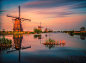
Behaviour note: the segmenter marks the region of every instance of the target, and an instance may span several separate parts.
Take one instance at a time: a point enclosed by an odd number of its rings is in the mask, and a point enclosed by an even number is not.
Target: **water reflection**
[[[41,34],[39,35],[34,35],[34,39],[35,38],[41,39]]]
[[[77,36],[79,39],[80,37],[79,35],[75,35],[74,38],[70,38],[70,36],[68,34],[64,33],[50,33],[52,34],[48,33],[43,34],[45,33],[41,34],[41,36],[34,36],[36,37],[35,39],[33,34],[30,35],[30,34],[25,35],[27,34],[22,35],[18,35],[12,36],[13,35],[5,36],[6,37],[12,40],[13,40],[14,44],[13,48],[7,52],[9,53],[7,54],[2,54],[2,60],[3,58],[2,62],[11,62],[11,63],[14,62],[16,63],[16,59],[18,63],[19,60],[20,63],[22,62],[27,63],[25,62],[30,63],[28,62],[35,63],[33,62],[38,63],[71,63],[72,60],[73,62],[74,63],[75,63],[75,61],[78,63],[82,61],[85,63],[86,55],[86,42],[85,40],[77,39],[76,40]],[[48,38],[54,39],[56,42],[56,39],[59,43],[61,39],[61,43],[63,39],[64,40],[65,40],[66,43],[65,44],[55,45],[44,45],[39,43],[44,43],[46,39],[50,39]],[[31,48],[27,50],[28,49],[24,49],[28,47],[23,47],[25,46],[28,46],[28,44],[32,44],[31,45],[32,48]],[[13,59],[11,60],[9,61],[9,59]],[[51,59],[52,61],[52,62],[50,61]],[[19,41],[20,43],[17,42]],[[6,61],[3,60],[5,59]],[[42,38],[43,36],[43,40]],[[23,53],[22,51],[23,49]],[[22,45],[23,45],[25,45],[23,46]],[[14,51],[16,52],[13,52]],[[78,54],[79,53],[81,54]]]
[[[20,50],[21,49],[21,45],[23,37],[22,33],[21,35],[13,35],[13,36],[15,47],[16,50]]]
[[[60,45],[54,45],[56,44],[52,45],[51,44],[49,45],[45,45],[45,47],[51,49],[52,48],[54,48],[58,46],[62,47],[60,46],[64,47],[65,45],[65,43],[61,43]]]
[[[25,47],[22,45],[20,44],[22,44],[23,34],[19,34],[21,35],[13,35],[14,45],[16,46],[13,46],[12,50],[6,52],[9,53],[15,51],[19,51],[19,63],[20,61],[20,50],[27,49],[27,48],[31,48],[31,46],[27,47]],[[22,48],[22,46],[23,46],[23,47]]]
[[[0,47],[0,53],[4,53],[5,51],[10,50],[11,47]]]
[[[85,40],[86,35],[85,37],[85,35],[80,35],[80,38],[83,40]]]
[[[79,34],[81,40],[85,40],[86,36],[86,35],[83,35]],[[70,36],[74,36],[74,34],[71,34],[69,33]]]
[[[55,47],[55,45],[45,45],[45,47],[50,49]]]
[[[4,37],[6,36],[4,34],[2,38],[0,38],[0,53],[4,53],[5,51],[10,50],[10,49],[12,46],[12,40],[10,40]]]
[[[70,33],[69,34],[70,36],[74,36],[74,34]]]
[[[41,34],[36,34],[38,35],[34,35],[35,40],[36,38],[40,39],[40,43],[41,45],[41,41],[42,37]]]
[[[45,34],[45,37],[47,37],[47,34]]]

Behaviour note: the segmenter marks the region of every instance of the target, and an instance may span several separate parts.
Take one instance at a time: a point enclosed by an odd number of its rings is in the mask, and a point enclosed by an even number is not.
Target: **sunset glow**
[[[15,1],[11,1],[12,0],[6,1],[5,0],[1,1],[2,4],[0,12],[1,15],[0,16],[1,19],[0,24],[1,29],[0,30],[4,29],[8,31],[12,31],[13,29],[14,24],[13,23],[15,22],[12,22],[12,18],[10,17],[5,16],[7,15],[7,14],[18,17],[19,12],[18,9],[19,4],[21,7],[20,13],[20,17],[23,18],[31,19],[31,22],[25,21],[22,22],[23,30],[26,31],[33,31],[34,26],[35,27],[38,27],[40,25],[40,21],[42,23],[41,25],[45,28],[41,29],[44,30],[46,27],[52,29],[56,31],[67,30],[74,30],[79,31],[80,29],[80,27],[86,27],[85,22],[86,24],[86,17],[85,19],[86,15],[86,1],[82,0],[81,1],[73,0],[75,1],[69,0],[71,1],[67,0],[69,1],[65,0],[52,0],[48,1],[36,0],[38,1],[34,0],[36,1],[30,0],[32,1],[24,0],[26,1],[20,0],[16,1],[18,2]],[[17,4],[15,6],[14,2]]]

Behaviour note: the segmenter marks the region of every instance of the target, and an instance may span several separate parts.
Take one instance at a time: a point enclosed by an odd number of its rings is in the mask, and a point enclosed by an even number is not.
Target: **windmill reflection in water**
[[[19,34],[21,35],[13,35],[14,43],[13,47],[12,45],[12,50],[6,52],[8,53],[16,51],[19,51],[19,63],[20,61],[20,50],[27,49],[27,48],[31,48],[31,46],[25,47],[22,45],[23,34]]]

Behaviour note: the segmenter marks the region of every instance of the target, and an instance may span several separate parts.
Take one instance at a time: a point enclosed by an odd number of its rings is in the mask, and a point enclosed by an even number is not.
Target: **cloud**
[[[40,12],[37,13],[40,14],[54,14],[65,15],[73,14],[73,12],[68,12],[70,11],[64,12],[57,12],[59,11],[55,12],[50,11],[52,12],[47,11],[49,12],[43,11]]]
[[[24,7],[29,8],[46,8],[57,7],[61,6],[70,5],[76,4],[76,7],[75,5],[70,7],[73,8],[81,8],[85,7],[86,4],[85,5],[86,2],[86,1],[82,0],[46,0],[48,1],[40,0],[36,0],[38,1],[30,2],[23,4]],[[83,3],[84,1],[85,3]],[[77,4],[78,3],[80,4]]]
[[[0,10],[0,12],[6,12],[6,10]]]
[[[46,0],[45,2],[44,0],[36,0],[32,2],[29,2],[22,5],[24,8],[31,9],[31,11],[35,9],[36,10],[36,9],[40,11],[34,11],[33,13],[36,13],[36,14],[43,14],[44,15],[45,14],[45,15],[48,15],[48,17],[45,18],[55,18],[55,17],[64,17],[69,15],[72,15],[72,14],[86,14],[85,9],[82,11],[77,9],[82,9],[82,8],[86,8],[86,1],[83,0]],[[61,11],[57,10],[60,9]],[[50,11],[50,10],[53,10],[53,11]],[[70,10],[72,10],[70,11]],[[61,9],[60,8],[61,8]],[[49,11],[48,11],[49,10]],[[49,16],[50,15],[50,16]]]
[[[70,8],[73,9],[84,8],[86,8],[86,2],[82,3],[80,3],[72,5]]]
[[[67,12],[69,11],[65,12],[48,12],[45,11],[41,12],[37,12],[40,14],[48,14],[52,16],[49,18],[55,17],[53,18],[58,17],[65,17],[63,16],[74,14],[73,12]]]
[[[0,16],[5,12],[8,10],[0,10]]]
[[[42,8],[49,7],[49,5],[53,2],[49,1],[34,1],[36,2],[31,2],[23,4],[24,7],[29,8]]]
[[[86,14],[85,9],[82,11],[81,10],[78,10],[78,9],[81,9],[81,8],[86,8],[86,1],[85,0],[46,0],[46,1],[45,0],[36,0],[32,2],[29,2],[22,5],[24,8],[27,8],[29,10],[30,9],[31,11],[34,10],[32,13],[36,13],[36,14],[42,14],[42,15],[46,15],[47,17],[46,18],[49,17],[49,18],[55,18],[55,17],[65,17],[65,16],[68,16],[73,14]],[[33,8],[32,10],[31,8]],[[35,11],[36,9],[37,11]],[[60,9],[60,10],[57,9]],[[77,9],[77,10],[76,9]],[[61,11],[60,11],[61,10]]]
[[[33,13],[45,15],[48,15],[47,18],[53,18],[60,17],[64,17],[74,14],[86,14],[86,10],[85,12],[81,12],[69,11],[51,11],[47,10],[45,11],[37,11],[33,12]]]

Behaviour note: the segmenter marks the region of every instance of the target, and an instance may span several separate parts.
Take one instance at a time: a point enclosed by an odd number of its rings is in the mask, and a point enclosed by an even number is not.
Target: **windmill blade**
[[[14,18],[19,18],[17,17],[11,17]]]
[[[10,50],[12,51],[7,51],[7,53],[14,52],[15,51],[19,51],[17,50]]]
[[[23,22],[25,20],[32,21],[29,19],[21,18]]]
[[[23,47],[20,49],[24,50],[23,49],[31,48],[31,46],[27,47]]]
[[[27,47],[23,47],[19,50],[28,49],[26,48],[31,48],[31,46]],[[7,53],[14,52],[15,51],[19,51],[17,50],[10,50],[12,51],[7,51]]]
[[[25,20],[32,21],[29,19],[23,19]]]
[[[9,16],[7,13],[7,17],[18,18],[18,17]]]
[[[11,17],[13,16],[9,16],[7,13],[7,17]]]

